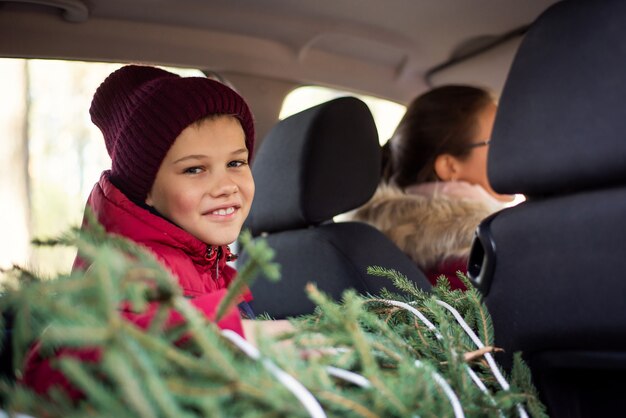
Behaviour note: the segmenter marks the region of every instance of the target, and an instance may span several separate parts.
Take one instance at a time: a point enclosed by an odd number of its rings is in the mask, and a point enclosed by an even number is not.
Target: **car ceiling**
[[[294,84],[320,84],[374,95],[405,103],[428,86],[451,82],[471,82],[500,90],[524,28],[555,0],[329,0],[306,1],[300,0],[0,0],[0,57],[38,57],[137,62],[195,67],[218,72],[269,78]]]

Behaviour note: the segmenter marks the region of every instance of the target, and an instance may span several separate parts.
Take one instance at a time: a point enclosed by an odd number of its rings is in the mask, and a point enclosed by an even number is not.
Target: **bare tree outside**
[[[28,63],[23,60],[7,60],[0,64],[0,130],[0,229],[4,237],[0,241],[0,268],[6,268],[14,264],[22,264],[29,260],[29,242],[31,234],[30,221],[30,201],[28,167],[29,160],[28,145],[28,114],[29,110],[28,85]]]
[[[110,163],[100,131],[91,122],[89,114],[90,102],[97,87],[111,72],[123,65],[112,63],[91,63],[55,60],[0,59],[0,231],[0,267],[5,269],[13,265],[20,265],[47,275],[69,272],[76,252],[72,249],[33,248],[30,243],[33,238],[46,239],[56,237],[82,221],[85,202],[93,186],[98,180],[101,172],[109,167]],[[203,76],[199,70],[167,68],[183,75]]]
[[[95,90],[108,75],[124,64],[106,63],[94,63],[54,60],[0,59],[0,231],[0,268],[7,268],[14,264],[24,266],[46,275],[69,272],[75,255],[74,249],[61,249],[33,248],[29,242],[34,238],[44,239],[56,237],[81,222],[86,199],[102,171],[109,168],[110,163],[100,131],[91,122],[88,109]],[[313,87],[303,87],[292,92],[283,103],[282,117],[329,99],[349,93]],[[388,138],[390,129],[402,115],[404,107],[379,99],[363,97],[377,117],[382,142]],[[198,69],[166,68],[185,76],[204,76]]]

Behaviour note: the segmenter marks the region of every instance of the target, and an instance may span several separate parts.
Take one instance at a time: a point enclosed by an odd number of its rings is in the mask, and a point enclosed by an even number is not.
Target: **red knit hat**
[[[248,106],[242,97],[226,85],[210,79],[201,77],[182,77],[159,68],[147,66],[128,65],[110,74],[95,92],[90,110],[92,122],[102,130],[108,153],[112,160],[110,180],[133,201],[143,203],[152,186],[158,170],[168,150],[182,131],[197,120],[212,114],[226,114],[235,116],[240,122],[244,132],[248,152],[252,155],[254,143],[254,130],[253,117]]]

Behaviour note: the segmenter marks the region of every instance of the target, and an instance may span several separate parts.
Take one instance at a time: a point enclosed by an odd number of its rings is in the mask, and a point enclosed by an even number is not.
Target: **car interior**
[[[0,268],[34,262],[28,242],[42,232],[34,218],[34,173],[38,173],[34,138],[41,130],[53,134],[50,148],[69,141],[66,135],[57,134],[59,114],[68,113],[76,124],[89,124],[87,111],[74,102],[57,100],[55,84],[61,73],[51,72],[41,93],[52,97],[53,107],[45,113],[47,125],[40,127],[29,118],[37,109],[36,94],[16,96],[35,84],[29,63],[85,62],[112,65],[143,63],[194,71],[230,84],[246,98],[255,116],[257,143],[252,168],[257,190],[246,228],[273,247],[284,278],[276,284],[260,278],[252,286],[254,310],[278,319],[308,313],[314,308],[303,287],[310,281],[336,299],[349,287],[370,295],[392,285],[365,272],[372,265],[399,270],[424,291],[431,288],[423,273],[385,236],[367,224],[337,221],[341,215],[368,201],[380,180],[380,147],[391,135],[398,117],[378,112],[383,105],[367,98],[379,99],[403,109],[414,97],[433,87],[448,84],[472,84],[489,88],[498,98],[498,111],[489,150],[488,175],[494,189],[500,193],[525,195],[527,201],[489,216],[478,226],[468,268],[469,277],[481,292],[492,317],[501,366],[510,368],[513,352],[522,351],[550,417],[614,416],[619,407],[626,367],[626,289],[618,268],[625,252],[626,174],[626,117],[623,110],[626,3],[619,0],[497,0],[413,2],[362,0],[299,2],[284,0],[0,0],[0,135],[21,139],[0,144],[0,230],[6,231],[0,247]],[[284,110],[290,94],[313,87],[321,89],[288,112]],[[13,379],[9,350],[0,350],[0,375]],[[62,158],[58,168],[83,181],[81,167]],[[78,76],[100,80],[102,76],[83,70],[70,74],[79,86]],[[82,210],[85,196],[60,197]],[[96,153],[89,144],[78,152]],[[10,312],[2,313],[10,331]],[[83,128],[73,135],[90,136]],[[9,331],[2,346],[10,347]],[[14,79],[24,69],[29,76]],[[53,205],[42,205],[54,215]],[[247,261],[244,251],[237,263]],[[391,130],[380,130],[385,121]]]
[[[312,3],[283,0],[267,0],[262,3],[252,0],[214,0],[207,2],[195,0],[160,1],[148,0],[1,0],[0,5],[0,55],[7,57],[66,59],[113,62],[140,62],[196,68],[219,75],[233,84],[250,103],[256,117],[258,137],[260,141],[276,122],[285,93],[300,85],[325,85],[356,93],[364,93],[405,104],[429,86],[452,82],[477,83],[500,91],[509,65],[526,27],[555,0],[530,0],[525,2],[486,0],[462,4],[449,0],[428,3],[400,2],[391,6],[375,1],[351,0],[340,4],[330,1]]]
[[[358,222],[334,222],[332,218],[362,205],[372,196],[379,182],[380,171],[371,169],[380,165],[381,153],[374,121],[366,104],[355,97],[342,97],[302,111],[279,122],[270,132],[256,155],[252,170],[256,185],[256,197],[245,225],[255,237],[262,236],[276,253],[275,260],[281,267],[282,274],[286,279],[274,284],[260,278],[251,288],[254,298],[252,305],[255,312],[268,314],[277,319],[312,313],[315,306],[305,293],[306,283],[314,283],[329,296],[339,300],[346,289],[351,288],[363,294],[377,294],[384,288],[395,290],[391,282],[367,274],[367,267],[377,265],[396,270],[407,276],[418,288],[429,290],[430,284],[417,266],[384,235],[372,226]],[[245,264],[247,257],[243,251],[237,263]]]
[[[626,286],[619,273],[624,251],[626,196],[626,144],[623,139],[626,120],[621,102],[626,92],[622,82],[625,65],[623,54],[626,43],[619,29],[626,15],[626,3],[608,0],[598,7],[592,2],[569,1],[553,6],[535,22],[525,37],[512,66],[500,100],[489,157],[489,177],[495,189],[507,193],[522,193],[528,198],[525,203],[492,215],[479,226],[470,261],[470,274],[481,290],[493,319],[497,345],[504,348],[503,364],[510,362],[511,353],[522,350],[529,362],[535,381],[555,416],[611,416],[618,407],[626,369]]]

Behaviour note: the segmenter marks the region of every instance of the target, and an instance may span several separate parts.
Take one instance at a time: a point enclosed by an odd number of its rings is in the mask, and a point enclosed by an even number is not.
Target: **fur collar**
[[[380,187],[369,202],[348,215],[348,219],[368,223],[380,230],[405,252],[422,270],[429,270],[445,260],[468,258],[475,229],[483,218],[504,207],[480,188],[482,192],[476,193],[467,187],[478,187],[465,184],[448,185],[444,188],[433,186],[410,189],[411,193],[406,193],[397,188],[385,185]]]

